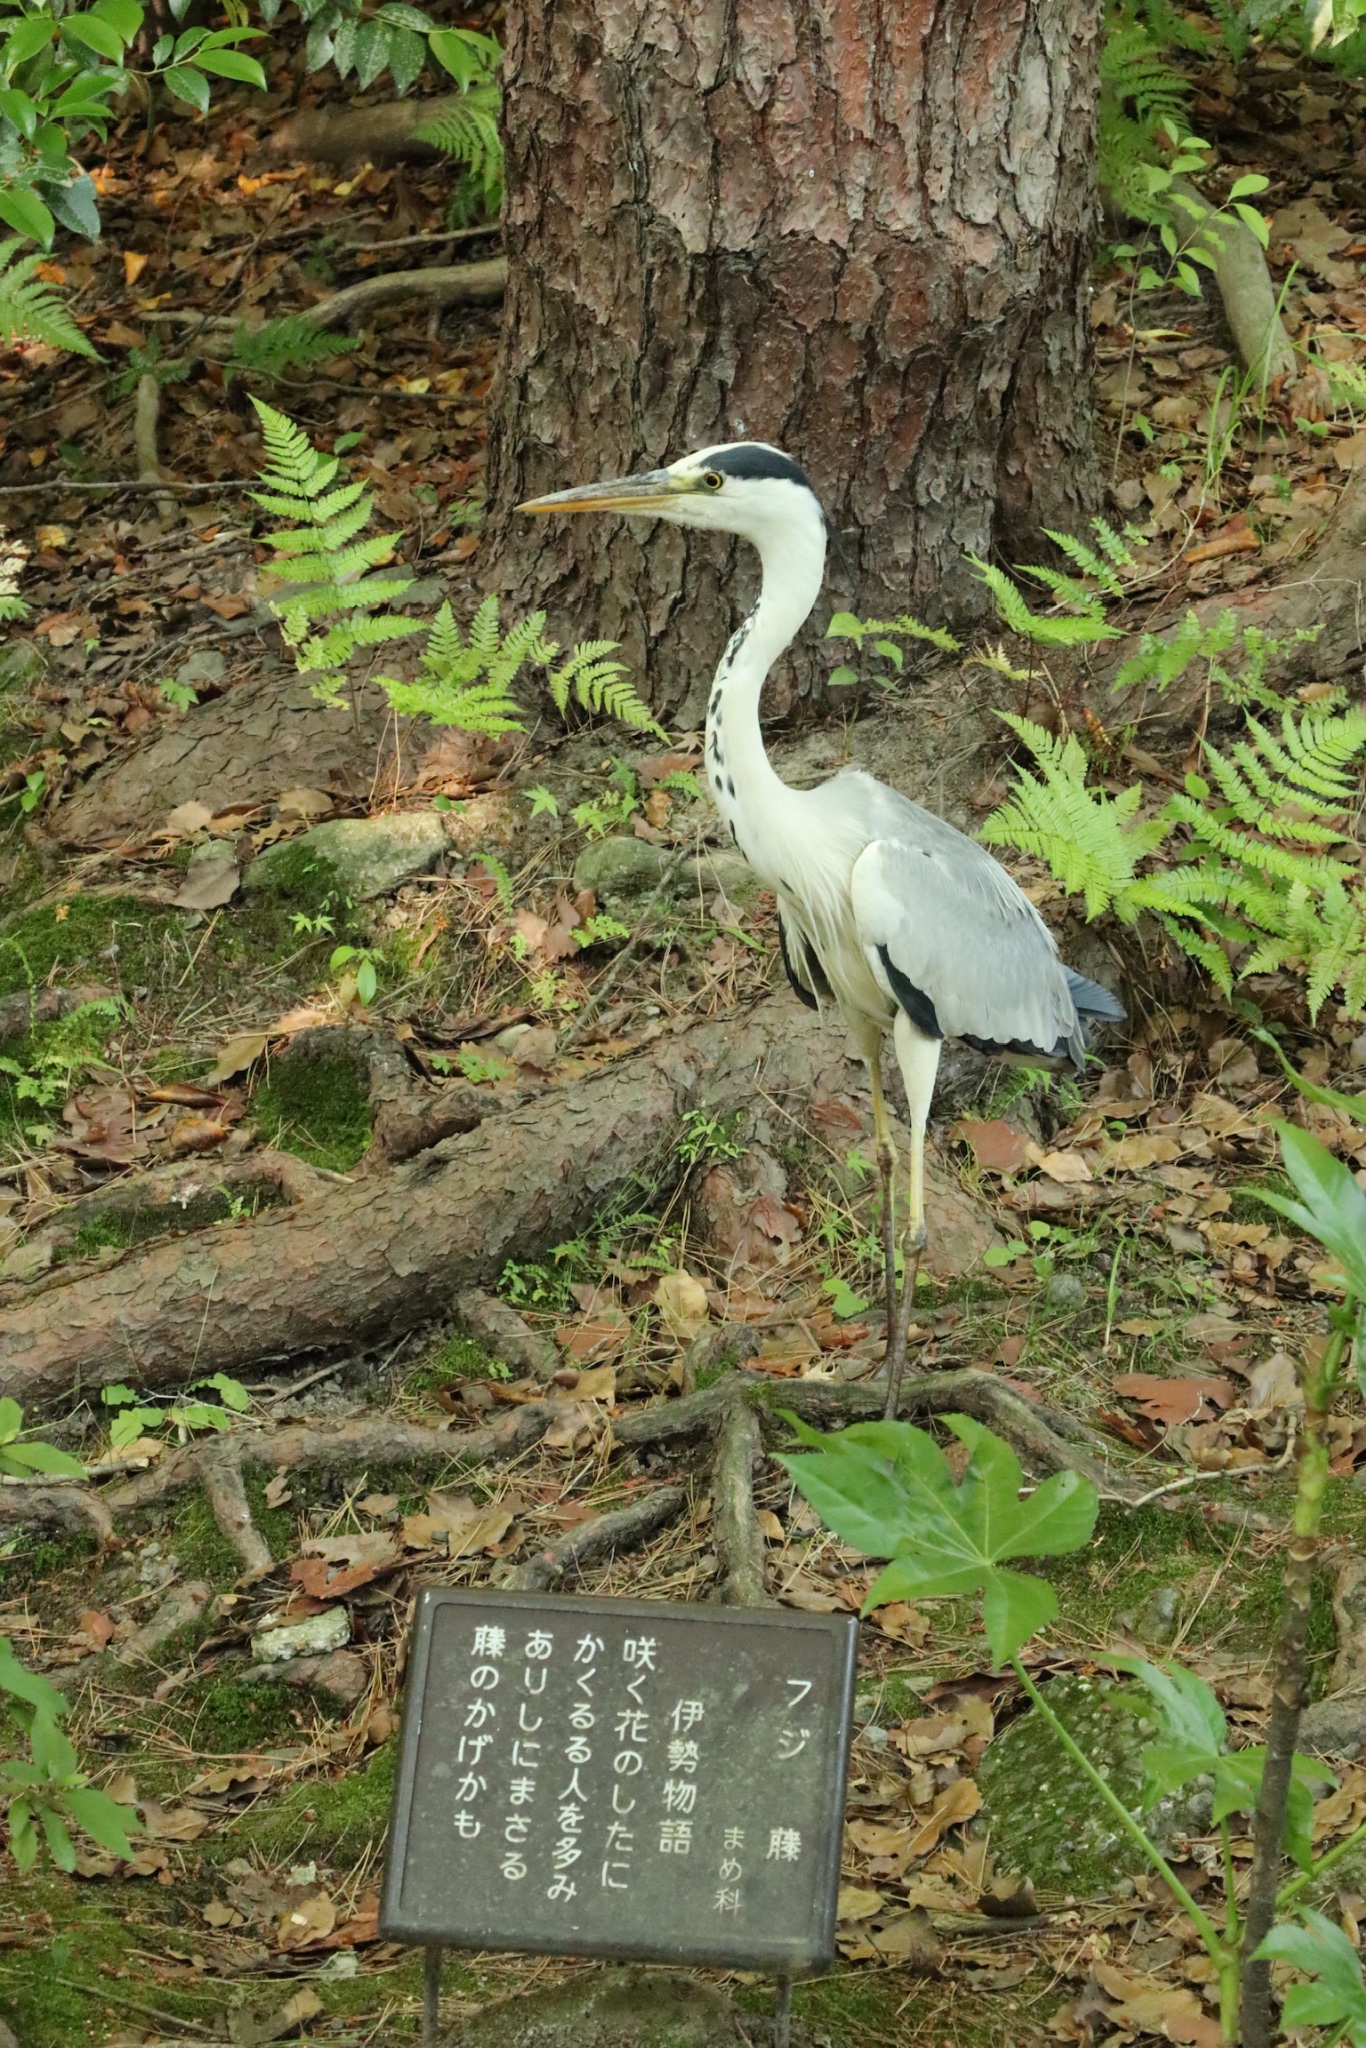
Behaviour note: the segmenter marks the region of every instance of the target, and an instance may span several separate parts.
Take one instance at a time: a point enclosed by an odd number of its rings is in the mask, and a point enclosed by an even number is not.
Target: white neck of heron
[[[811,513],[772,532],[753,536],[762,560],[762,585],[757,603],[733,635],[720,662],[709,701],[706,729],[705,773],[708,789],[741,852],[765,881],[778,879],[765,873],[758,841],[747,829],[747,820],[762,808],[767,823],[775,822],[791,792],[774,771],[765,750],[759,715],[761,692],[770,670],[795,637],[814,606],[824,578],[825,524],[812,500]]]

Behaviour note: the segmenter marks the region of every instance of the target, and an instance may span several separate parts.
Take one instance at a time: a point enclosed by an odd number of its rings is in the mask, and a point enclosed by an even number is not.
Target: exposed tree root
[[[28,1408],[70,1390],[134,1377],[148,1390],[221,1371],[239,1374],[263,1360],[396,1337],[449,1314],[461,1294],[494,1278],[510,1255],[526,1259],[580,1231],[615,1197],[639,1194],[675,1171],[671,1140],[681,1114],[698,1104],[721,1116],[753,1101],[756,1087],[802,1111],[813,1095],[845,1092],[859,1084],[840,1038],[814,1024],[795,1032],[789,999],[774,997],[751,1011],[664,1036],[648,1050],[491,1118],[477,1131],[447,1139],[388,1174],[337,1184],[295,1206],[124,1254],[108,1271],[62,1279],[37,1301],[32,1292],[0,1310],[0,1390]]]
[[[753,1489],[754,1471],[763,1458],[763,1437],[757,1413],[744,1399],[739,1386],[734,1386],[718,1420],[712,1485],[714,1539],[723,1570],[722,1599],[727,1604],[750,1607],[771,1605],[764,1583],[764,1547],[755,1512]]]
[[[665,1486],[619,1510],[611,1511],[570,1531],[509,1572],[501,1583],[509,1590],[543,1591],[555,1588],[570,1573],[601,1562],[648,1539],[681,1511],[688,1495],[682,1486]]]
[[[404,299],[424,298],[434,305],[495,305],[501,302],[506,284],[507,266],[505,257],[497,257],[471,263],[380,274],[339,291],[303,309],[300,317],[311,327],[324,328],[355,321],[375,308]]]
[[[241,1459],[234,1442],[208,1446],[200,1458],[198,1475],[205,1499],[221,1532],[234,1547],[248,1575],[254,1577],[264,1575],[274,1564],[272,1553],[255,1525],[245,1491]]]
[[[300,112],[280,125],[271,138],[272,151],[294,159],[340,165],[363,160],[377,166],[396,162],[445,160],[433,144],[416,141],[414,131],[460,105],[459,94],[429,99],[404,100],[363,108],[341,105]]]

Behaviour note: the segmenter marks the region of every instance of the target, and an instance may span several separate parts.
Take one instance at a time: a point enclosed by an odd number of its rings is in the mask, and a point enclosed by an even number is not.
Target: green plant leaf
[[[63,1804],[72,1819],[101,1847],[125,1859],[133,1854],[130,1835],[140,1829],[134,1809],[116,1802],[106,1793],[92,1786],[69,1789],[63,1796]]]
[[[1308,1132],[1298,1126],[1279,1121],[1275,1123],[1284,1164],[1302,1199],[1298,1202],[1268,1189],[1249,1190],[1256,1198],[1299,1224],[1339,1261],[1349,1292],[1359,1300],[1366,1300],[1366,1196],[1348,1167]]]
[[[124,39],[112,23],[92,13],[65,16],[60,23],[63,40],[116,64],[123,59]]]
[[[167,68],[161,75],[169,90],[178,98],[188,103],[202,114],[207,113],[209,105],[209,87],[206,79],[200,71],[182,63]]]
[[[9,1638],[0,1636],[0,1693],[8,1693],[50,1720],[59,1720],[67,1713],[69,1704],[64,1694],[46,1678],[27,1669],[15,1655]]]
[[[1318,1911],[1303,1909],[1303,1927],[1285,1923],[1274,1927],[1256,1952],[1259,1959],[1283,1960],[1317,1981],[1308,1985],[1293,1985],[1286,1991],[1281,2014],[1284,2029],[1310,2025],[1343,2028],[1355,2044],[1366,2040],[1366,1987],[1363,1983],[1361,1956],[1342,1930]]]
[[[863,1424],[823,1437],[786,1417],[815,1455],[783,1456],[795,1484],[837,1535],[870,1556],[890,1556],[892,1561],[870,1589],[864,1611],[893,1599],[983,1593],[985,1626],[993,1656],[1002,1662],[1056,1612],[1056,1596],[1048,1585],[999,1568],[1006,1558],[1062,1554],[1083,1547],[1093,1531],[1098,1502],[1094,1487],[1072,1471],[1055,1474],[1021,1501],[1022,1471],[1009,1445],[970,1417],[946,1416],[943,1422],[968,1446],[969,1460],[958,1483],[935,1439],[911,1425],[895,1422]]]
[[[17,232],[41,244],[45,249],[51,247],[55,224],[51,211],[32,189],[17,185],[12,185],[0,190],[0,219]]]
[[[1170,1743],[1217,1757],[1227,1744],[1227,1723],[1222,1709],[1212,1689],[1195,1674],[1177,1663],[1156,1666],[1136,1656],[1116,1655],[1105,1660],[1115,1668],[1138,1678],[1152,1697],[1161,1714],[1165,1733]]]
[[[250,84],[262,90],[266,88],[266,75],[260,62],[240,51],[219,48],[199,51],[192,60],[201,70],[230,79]]]
[[[84,1478],[84,1468],[77,1459],[56,1447],[40,1442],[7,1445],[4,1456],[35,1473],[56,1477]]]

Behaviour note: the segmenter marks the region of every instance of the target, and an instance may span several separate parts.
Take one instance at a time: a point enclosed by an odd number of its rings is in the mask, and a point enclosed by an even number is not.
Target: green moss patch
[[[291,1787],[270,1806],[244,1818],[225,1834],[230,1854],[240,1854],[244,1837],[268,1861],[281,1866],[305,1858],[348,1868],[373,1849],[385,1835],[393,1790],[398,1742],[391,1740],[371,1753],[364,1766],[330,1782],[313,1781]]]
[[[302,1047],[273,1065],[253,1094],[252,1105],[263,1142],[291,1152],[315,1166],[345,1173],[356,1164],[370,1143],[372,1126],[367,1078],[359,1062],[343,1048]]]

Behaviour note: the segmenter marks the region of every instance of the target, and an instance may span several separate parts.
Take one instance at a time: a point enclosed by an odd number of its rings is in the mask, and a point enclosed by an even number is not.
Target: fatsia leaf
[[[1211,1688],[1194,1673],[1177,1664],[1155,1666],[1138,1657],[1118,1655],[1105,1660],[1117,1669],[1136,1677],[1152,1697],[1161,1714],[1168,1743],[1216,1757],[1223,1751],[1227,1741],[1227,1726],[1224,1714]]]
[[[64,1694],[45,1678],[26,1669],[15,1655],[8,1638],[0,1635],[0,1693],[7,1693],[23,1701],[39,1713],[57,1721],[67,1713],[69,1704]]]
[[[1293,1124],[1275,1123],[1284,1164],[1302,1199],[1296,1202],[1274,1190],[1255,1190],[1258,1199],[1300,1225],[1339,1262],[1349,1292],[1359,1299],[1366,1299],[1366,1196],[1348,1167],[1308,1132]]]
[[[1274,1927],[1257,1952],[1258,1959],[1283,1960],[1316,1980],[1313,1984],[1291,1986],[1283,1999],[1282,2022],[1287,2029],[1307,2025],[1339,2026],[1354,2044],[1366,2043],[1366,1987],[1363,1983],[1361,1956],[1342,1930],[1319,1912],[1307,1908],[1302,1912],[1303,1926],[1284,1924]]]
[[[1090,1483],[1070,1471],[1053,1476],[1022,1500],[1023,1475],[1011,1447],[971,1418],[951,1415],[944,1420],[970,1450],[967,1465],[957,1483],[942,1449],[926,1432],[899,1422],[864,1424],[825,1437],[788,1417],[810,1454],[782,1458],[796,1485],[838,1536],[870,1556],[889,1556],[892,1561],[870,1589],[864,1611],[896,1599],[982,1593],[987,1636],[994,1658],[1005,1660],[1058,1610],[1051,1586],[1001,1568],[1001,1559],[1060,1554],[1081,1548],[1093,1530],[1098,1498]]]

